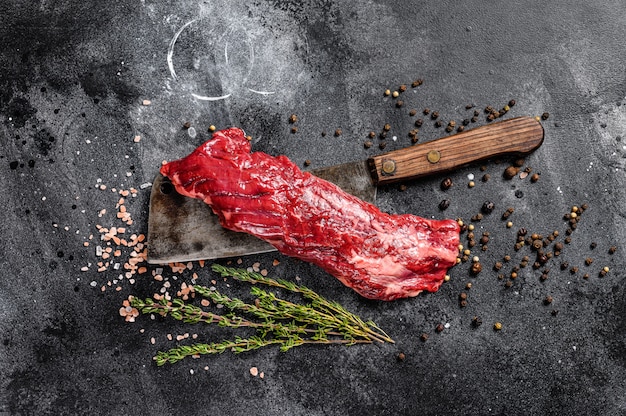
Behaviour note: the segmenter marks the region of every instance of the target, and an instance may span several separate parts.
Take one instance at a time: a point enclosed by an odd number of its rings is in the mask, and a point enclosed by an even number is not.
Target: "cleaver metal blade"
[[[539,121],[531,117],[518,117],[483,126],[445,137],[372,157],[364,161],[351,162],[311,171],[315,175],[336,184],[345,191],[371,203],[375,202],[377,187],[399,181],[413,179],[450,171],[473,162],[506,155],[524,155],[532,152],[542,144],[545,132]],[[168,179],[158,174],[153,183],[150,199],[148,227],[148,264],[162,264],[233,257],[275,251],[273,246],[253,236],[224,229],[219,223],[218,218],[203,201],[180,195]]]

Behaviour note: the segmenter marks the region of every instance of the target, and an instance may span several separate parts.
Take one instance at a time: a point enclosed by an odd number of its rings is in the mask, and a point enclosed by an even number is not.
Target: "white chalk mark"
[[[178,38],[184,30],[187,27],[197,20],[194,19],[188,22],[181,27],[175,34],[170,43],[168,47],[167,56],[167,64],[173,79],[178,81],[178,78],[175,72],[173,64],[173,59],[174,47],[176,42]]]
[[[251,88],[247,88],[249,91],[257,94],[264,95],[270,95],[275,94],[275,91],[263,91],[255,90]]]
[[[169,44],[166,58],[169,71],[173,80],[178,81],[179,79],[174,67],[173,59],[175,46],[178,39],[184,30],[193,23],[197,21],[197,18],[186,23],[177,30]],[[248,31],[244,29],[245,37],[245,42],[248,48],[248,66],[247,71],[241,82],[241,86],[245,86],[253,70],[255,62],[255,58],[253,41]],[[219,38],[220,41],[224,40],[224,56],[227,70],[230,64],[228,50],[229,46],[228,37],[233,35],[234,30],[232,26],[227,28]],[[208,96],[192,93],[192,97],[198,100],[207,101],[217,101],[226,99],[232,96],[232,93],[219,96]],[[246,87],[247,90],[253,93],[261,95],[270,95],[275,94],[275,91],[262,91]],[[308,51],[308,39],[305,45]]]
[[[222,100],[228,98],[233,94],[231,93],[220,96],[202,96],[194,93],[190,94],[195,98],[199,100],[208,101],[215,101]]]

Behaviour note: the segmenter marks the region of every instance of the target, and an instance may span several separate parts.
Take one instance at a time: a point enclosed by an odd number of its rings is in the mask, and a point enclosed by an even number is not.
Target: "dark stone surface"
[[[8,0],[0,17],[0,187],[4,209],[0,224],[0,337],[0,414],[22,415],[109,414],[279,414],[302,415],[369,414],[620,415],[626,412],[626,333],[624,292],[626,127],[626,12],[621,1],[417,2],[276,1],[243,3],[222,1],[69,1],[39,2]],[[154,267],[131,282],[111,267],[99,273],[94,247],[101,243],[97,226],[124,226],[115,215],[119,195],[111,190],[139,189],[125,204],[134,221],[125,234],[146,233],[149,188],[139,188],[152,180],[162,160],[180,158],[208,137],[207,127],[242,126],[254,139],[254,148],[319,167],[378,154],[378,138],[370,150],[363,147],[368,132],[391,123],[385,151],[410,145],[408,134],[419,116],[425,120],[419,134],[421,142],[447,134],[420,113],[426,107],[439,112],[442,121],[470,119],[474,108],[501,107],[514,98],[517,103],[505,117],[547,113],[544,145],[524,162],[541,180],[501,178],[508,159],[454,171],[452,189],[441,191],[438,177],[379,190],[382,210],[470,220],[487,200],[495,202],[495,211],[476,224],[476,233],[491,232],[488,251],[473,247],[485,268],[473,278],[466,263],[451,270],[452,279],[436,293],[391,303],[367,302],[318,269],[271,253],[243,259],[243,267],[258,262],[276,277],[294,278],[381,326],[397,341],[393,346],[302,347],[283,354],[272,348],[242,355],[223,354],[156,368],[151,359],[158,349],[175,345],[166,334],[198,333],[198,340],[218,340],[229,334],[213,327],[192,327],[145,316],[126,324],[117,311],[128,294],[150,295],[164,286],[150,277]],[[522,268],[510,288],[504,287],[511,269],[530,250],[512,250],[518,227],[546,235],[558,229],[561,242],[568,226],[561,216],[583,202],[590,205],[560,257],[548,261],[549,279],[540,281],[541,269]],[[172,294],[197,271],[201,283],[216,277],[198,265],[179,275],[164,270]],[[382,91],[408,84],[400,109]],[[507,253],[514,257],[501,281],[491,267]],[[245,288],[219,281],[219,288],[243,297]],[[510,230],[499,216],[510,206],[515,208]],[[298,114],[298,132],[292,135],[288,117]],[[466,290],[469,304],[461,309],[458,295]],[[264,372],[264,380],[249,374],[252,365]],[[451,201],[444,213],[437,208],[443,198]],[[565,260],[580,271],[560,270]],[[441,334],[434,331],[438,323],[450,324]],[[468,174],[475,175],[476,187],[468,188]],[[605,277],[597,276],[603,265],[612,269]],[[409,87],[417,77],[425,81],[419,88]],[[472,317],[480,316],[483,325],[473,328]],[[498,333],[491,328],[497,320],[504,326]],[[475,125],[487,124],[482,111]],[[167,52],[175,39],[169,68]],[[205,99],[230,94],[225,100]],[[128,248],[118,261],[128,260]]]

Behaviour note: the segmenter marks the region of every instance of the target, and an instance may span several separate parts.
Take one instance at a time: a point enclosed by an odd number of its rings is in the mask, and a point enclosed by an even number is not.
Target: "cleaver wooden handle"
[[[540,122],[531,117],[519,117],[475,128],[432,141],[393,151],[367,159],[375,184],[380,185],[449,171],[470,163],[505,155],[524,155],[530,153],[542,144],[544,137],[544,131]]]

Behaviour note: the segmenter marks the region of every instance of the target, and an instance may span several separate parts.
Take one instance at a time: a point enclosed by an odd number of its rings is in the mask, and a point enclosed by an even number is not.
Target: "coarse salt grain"
[[[259,372],[257,367],[251,367],[249,371],[250,371],[250,374],[254,377],[258,376]]]

